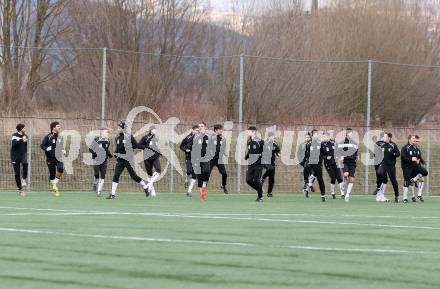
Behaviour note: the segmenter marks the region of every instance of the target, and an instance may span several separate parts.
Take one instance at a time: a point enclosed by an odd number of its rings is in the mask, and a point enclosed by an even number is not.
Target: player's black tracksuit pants
[[[144,160],[144,163],[146,171],[149,176],[152,176],[153,174],[153,169],[154,167],[154,171],[160,174],[162,171],[161,166],[160,159],[158,156],[157,158]]]
[[[28,165],[27,158],[22,158],[24,159],[18,159],[12,160],[12,164],[13,166],[16,184],[17,188],[20,190],[22,189],[21,176],[21,167],[22,169],[22,175],[23,179],[27,179],[28,171]]]
[[[64,171],[64,166],[63,162],[58,161],[56,158],[47,158],[47,165],[49,170],[49,174],[50,180],[55,180],[56,176],[56,172],[63,173]]]
[[[428,175],[428,171],[421,165],[416,165],[418,166],[411,166],[402,168],[403,172],[404,180],[404,187],[409,187],[410,183],[411,183],[411,179],[420,174],[424,177],[425,177]]]
[[[316,178],[318,182],[320,190],[321,196],[324,196],[325,194],[325,184],[323,179],[323,175],[322,164],[309,164],[310,168],[311,171]]]
[[[387,184],[388,182],[388,176],[393,186],[395,197],[399,197],[399,191],[398,184],[396,176],[396,169],[395,165],[389,164],[382,164],[377,166],[376,167],[376,174],[378,181],[377,180],[378,185],[377,188],[381,188],[381,184]]]
[[[262,178],[264,179],[268,178],[268,194],[270,194],[272,193],[275,181],[275,172],[276,170],[274,165],[270,164],[264,166],[264,167],[266,170]]]
[[[192,159],[185,159],[186,168],[186,172],[187,176],[191,176],[191,179],[197,179],[197,177],[194,171],[193,166],[191,160]]]
[[[119,179],[126,167],[128,171],[131,178],[138,183],[140,183],[142,180],[136,173],[133,168],[129,161],[126,161],[128,160],[118,158],[116,163],[114,175],[113,180],[113,182],[118,183],[119,183]]]
[[[262,178],[263,166],[260,164],[255,164],[253,165],[249,165],[248,168],[247,172],[246,179],[247,184],[257,191],[258,195],[258,199],[263,197],[262,182]]]
[[[93,165],[94,173],[95,180],[96,179],[105,179],[106,174],[107,170],[107,166],[108,166],[107,160],[101,164],[97,165]]]
[[[343,181],[341,170],[338,168],[336,163],[325,163],[325,167],[329,175],[331,184],[336,184],[336,180],[338,183],[342,183]]]
[[[211,170],[210,165],[210,161],[206,162],[201,162],[198,164],[193,164],[193,166],[200,166],[200,168],[195,170],[196,172],[200,172],[195,176],[197,176],[198,186],[200,188],[202,188],[203,184],[204,183],[208,183],[210,176],[210,172]]]
[[[211,160],[210,165],[210,174],[211,174],[214,167],[217,167],[222,177],[222,187],[226,187],[227,183],[227,174],[225,164],[223,164],[219,163],[219,159],[215,158]]]

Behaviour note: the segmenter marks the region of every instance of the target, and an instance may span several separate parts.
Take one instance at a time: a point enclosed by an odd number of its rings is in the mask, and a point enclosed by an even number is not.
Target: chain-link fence
[[[22,122],[27,125],[29,140],[28,146],[29,154],[29,186],[34,191],[44,191],[49,189],[48,171],[44,153],[40,148],[41,140],[48,131],[49,123],[55,119],[41,118],[17,118],[9,117],[1,119],[0,134],[0,190],[15,190],[14,174],[10,158],[10,150],[11,136],[14,132],[16,123]],[[168,124],[161,124],[159,131],[159,138],[166,141],[161,142],[164,155],[161,159],[162,166],[167,168],[165,175],[156,185],[158,192],[184,192],[185,171],[184,154],[179,148],[180,141],[189,132],[191,125],[179,124],[175,126]],[[98,129],[101,125],[100,120],[80,119],[57,119],[65,130],[77,130],[81,136],[81,143],[79,156],[73,163],[73,173],[63,175],[60,187],[62,190],[77,191],[90,191],[93,183],[93,168],[84,163],[84,154],[89,152],[85,140],[87,134]],[[426,179],[425,191],[436,195],[440,186],[440,178],[436,179],[440,168],[440,133],[438,129],[381,128],[394,134],[393,140],[401,147],[407,143],[407,134],[418,134],[421,139],[421,149],[430,174]],[[329,125],[321,126],[294,125],[296,126],[277,126],[276,130],[280,132],[277,141],[290,159],[294,159],[298,145],[304,138],[304,132],[313,128],[324,131],[330,131],[335,135],[343,131],[346,127]],[[238,132],[237,125],[223,132],[230,145],[227,168],[228,176],[228,187],[231,192],[246,192],[251,190],[245,183],[246,166],[237,165],[236,158]],[[300,192],[302,187],[302,166],[286,164],[278,158],[277,162],[275,192]],[[372,192],[375,188],[375,174],[374,167],[364,165],[359,159],[355,189],[355,193],[361,193]],[[140,187],[130,179],[126,172],[121,179],[120,189],[124,191],[138,191]],[[220,191],[221,179],[220,175],[214,168],[208,188],[213,191]],[[138,140],[143,134],[141,130],[144,125],[149,126],[150,121],[140,121],[134,123],[133,132]],[[352,127],[360,136],[360,155],[368,152],[363,145],[363,138],[366,131],[366,127]],[[114,137],[117,122],[113,120],[106,120],[104,126],[111,128],[111,150],[115,148]],[[109,163],[105,189],[109,191],[115,163],[113,158]],[[273,131],[273,126],[260,124],[259,128],[263,139],[267,136],[268,131]],[[182,174],[176,166],[166,165],[173,158],[177,158]],[[403,184],[402,174],[400,169],[400,159],[397,165],[399,185]],[[327,186],[329,184],[328,176],[324,172]],[[210,128],[215,123],[207,123]],[[241,148],[243,154],[246,148]],[[71,153],[67,147],[67,154]]]

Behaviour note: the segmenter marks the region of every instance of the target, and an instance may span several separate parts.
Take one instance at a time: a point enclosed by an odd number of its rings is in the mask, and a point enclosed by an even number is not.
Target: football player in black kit
[[[324,136],[324,141],[322,142],[321,151],[324,161],[324,165],[327,171],[330,178],[330,184],[332,198],[334,199],[336,198],[335,189],[336,182],[338,182],[340,193],[342,197],[344,194],[344,182],[342,176],[341,171],[337,164],[338,160],[337,161],[335,157],[335,153],[336,143],[331,138],[329,133],[325,131]]]
[[[404,179],[403,200],[404,203],[408,203],[408,193],[410,186],[413,192],[415,188],[415,184],[419,179],[428,175],[428,171],[422,166],[423,160],[421,156],[421,152],[417,144],[417,140],[415,135],[408,135],[408,144],[404,146],[401,150],[401,164],[403,172]],[[422,196],[418,197],[418,198],[422,203],[424,200]],[[416,201],[415,196],[413,199],[414,203]]]
[[[300,160],[300,164],[303,168],[303,179],[304,183],[303,188],[303,192],[306,198],[310,197],[309,196],[310,191],[314,192],[313,186],[312,185],[315,179],[315,177],[312,172],[311,168],[309,164],[310,153],[311,139],[311,135],[308,131],[305,135],[305,142],[304,142],[300,145],[299,145],[297,153],[298,159]]]
[[[199,132],[199,127],[198,125],[194,125],[190,134],[183,139],[180,145],[180,149],[185,153],[186,175],[185,184],[185,188],[187,188],[187,196],[190,197],[192,196],[192,191],[195,184],[197,180],[197,177],[194,171],[191,160],[191,154],[193,143],[194,136]]]
[[[388,176],[393,186],[395,197],[396,204],[399,200],[399,192],[397,180],[396,175],[396,159],[400,156],[400,152],[398,146],[392,140],[392,134],[388,132],[383,135],[383,139],[376,143],[376,148],[382,151],[381,152],[380,157],[382,158],[381,162],[377,166],[376,173],[379,179],[380,184],[379,189],[376,195],[376,201],[381,202],[386,202],[390,201],[385,197],[386,188],[388,181]]]
[[[382,175],[379,174],[379,170],[380,161],[382,161],[377,158],[379,158],[379,154],[375,152],[375,163],[374,168],[375,166],[376,184],[376,188],[374,192],[373,191],[373,195],[377,195],[381,190],[382,186]],[[383,145],[384,141],[383,140],[383,135],[381,134],[382,139],[380,139],[376,142],[376,146],[375,148],[376,150]],[[383,156],[384,155],[380,154],[380,157],[383,158]],[[385,175],[384,177],[387,179],[389,178]]]
[[[226,155],[225,149],[226,147],[226,139],[222,135],[223,130],[223,126],[219,124],[214,125],[214,138],[213,143],[215,151],[214,155],[211,161],[210,168],[212,174],[212,168],[217,167],[219,171],[222,176],[222,183],[221,187],[224,193],[228,195],[227,184],[227,175],[226,168],[224,162],[224,158]]]
[[[250,126],[248,130],[248,135],[247,150],[245,158],[248,162],[248,168],[247,172],[246,179],[247,184],[257,191],[258,196],[257,197],[256,202],[263,202],[262,176],[263,166],[261,162],[262,154],[263,153],[264,141],[257,137],[257,128],[254,126]]]
[[[159,140],[157,136],[157,127],[153,125],[150,128],[148,134],[143,137],[139,142],[139,146],[144,147],[143,155],[145,168],[149,177],[148,184],[147,184],[149,192],[152,197],[156,197],[156,192],[154,186],[154,184],[158,179],[162,171],[161,167],[160,158],[161,154],[159,144]],[[154,173],[152,172],[154,168]]]
[[[211,150],[212,147],[210,143],[211,139],[209,135],[206,132],[206,124],[202,121],[199,125],[199,133],[194,136],[192,148],[191,153],[191,157],[192,165],[197,177],[198,186],[200,190],[201,201],[204,202],[206,201],[207,186],[209,181],[210,175],[210,163],[213,156],[213,152]]]
[[[275,142],[275,132],[269,132],[268,137],[264,144],[263,154],[262,161],[263,165],[266,170],[262,178],[263,185],[266,178],[268,178],[268,186],[267,197],[273,197],[273,188],[275,183],[276,161],[276,157],[280,155],[280,149],[279,145]]]
[[[311,172],[316,178],[318,182],[320,190],[321,195],[321,199],[324,203],[326,201],[325,196],[325,184],[323,179],[322,160],[323,162],[322,148],[322,144],[319,138],[318,130],[312,130],[311,133],[312,140],[310,145],[310,149],[309,164]],[[313,186],[309,181],[309,187]]]
[[[422,196],[423,192],[424,184],[424,177],[420,177],[416,183],[416,186],[418,190],[417,197],[421,202],[424,202],[424,200]],[[416,144],[419,149],[420,147],[420,137],[417,135],[415,135],[416,140]],[[414,203],[416,200],[415,190],[414,192],[413,190],[413,195],[412,199]],[[425,166],[425,162],[423,158],[421,156],[420,163]]]
[[[131,178],[137,183],[142,186],[147,197],[149,196],[149,192],[147,184],[137,175],[131,163],[134,161],[134,156],[133,149],[144,149],[144,147],[139,145],[136,141],[134,137],[130,134],[125,133],[126,123],[122,121],[118,124],[117,130],[118,134],[116,138],[116,150],[114,154],[116,158],[116,162],[114,175],[112,185],[112,189],[110,194],[106,199],[115,199],[120,176],[126,167]]]
[[[339,154],[342,156],[343,164],[343,175],[347,180],[348,183],[346,193],[343,197],[345,200],[345,202],[349,202],[350,195],[353,189],[356,171],[356,164],[358,156],[358,144],[353,138],[353,130],[350,128],[346,128],[346,135],[344,143],[338,145]]]
[[[100,197],[104,186],[104,182],[107,170],[108,163],[108,159],[113,157],[109,149],[110,147],[110,142],[108,136],[108,128],[100,128],[100,136],[95,138],[89,149],[89,150],[92,155],[94,174],[95,180],[94,185],[94,189],[98,197]],[[101,151],[103,155],[98,158],[98,152]]]
[[[64,165],[61,158],[64,154],[63,141],[62,137],[58,135],[61,131],[61,126],[59,122],[55,121],[50,124],[50,128],[51,132],[44,137],[40,146],[41,149],[45,151],[46,159],[49,172],[50,184],[51,182],[53,195],[59,198],[60,194],[57,185],[64,171]]]
[[[12,135],[11,140],[11,162],[13,166],[16,184],[18,190],[19,196],[26,196],[27,179],[28,171],[27,148],[28,138],[26,134],[26,126],[20,123],[16,125],[17,132]],[[22,169],[22,175],[20,174]]]

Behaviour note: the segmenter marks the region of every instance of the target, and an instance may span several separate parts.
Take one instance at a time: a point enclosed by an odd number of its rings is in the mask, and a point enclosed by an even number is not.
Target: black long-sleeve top
[[[195,134],[191,133],[185,137],[182,141],[180,145],[180,149],[185,153],[185,158],[186,160],[190,160],[191,158],[191,152],[193,143],[194,135]]]
[[[308,165],[310,156],[310,151],[311,141],[306,141],[300,145],[297,151],[298,160],[300,161],[300,165],[303,166],[303,167]]]
[[[329,165],[333,165],[336,164],[335,153],[336,144],[334,141],[330,140],[328,141],[326,141],[322,142],[321,147],[321,153],[324,160],[325,164]],[[327,158],[330,157],[330,159]]]
[[[344,153],[341,152],[341,155],[344,156],[343,161],[344,164],[356,164],[357,159],[358,155],[358,144],[352,140],[347,138],[345,138],[344,143],[338,145],[338,149],[343,151]]]
[[[116,138],[116,143],[115,156],[119,158],[118,154],[119,155],[123,155],[127,154],[127,150],[130,151],[130,150],[139,149],[143,149],[144,147],[139,145],[135,138],[130,134],[120,133]],[[132,159],[133,155],[131,156],[125,156],[125,160],[128,157]]]
[[[217,159],[217,160],[226,155],[225,151],[226,145],[226,139],[221,135],[215,135],[214,138],[213,144],[215,147],[215,152],[213,158],[213,159]]]
[[[151,134],[147,134],[149,135],[145,135],[139,142],[139,145],[145,148],[143,152],[145,161],[146,160],[154,160],[160,157],[161,155],[160,149],[159,146],[159,140],[157,136]]]
[[[412,161],[412,158],[415,157],[419,160],[422,161],[421,153],[420,149],[416,146],[409,144],[408,144],[401,148],[401,164],[402,168],[408,168],[413,167],[418,165],[416,161]]]
[[[45,154],[47,158],[56,158],[56,154],[55,152],[58,146],[58,149],[63,149],[63,138],[56,133],[51,132],[44,137],[40,146],[41,149],[45,151]]]
[[[280,150],[281,151],[279,146],[275,141],[271,140],[266,140],[264,144],[264,147],[262,157],[262,163],[265,164],[270,164],[273,166],[275,166],[276,157],[280,154]]]
[[[108,138],[98,137],[96,137],[90,147],[89,150],[92,155],[92,159],[96,159],[97,157],[97,153],[100,149],[104,149],[105,153],[105,160],[112,157],[112,155],[110,151],[110,142]]]
[[[25,158],[27,155],[27,141],[24,141],[24,139],[25,135],[17,132],[12,135],[11,140],[11,149],[10,154],[11,152],[11,158],[12,162],[16,161],[17,160]]]
[[[248,159],[248,165],[250,166],[254,166],[261,165],[262,155],[264,147],[264,141],[258,138],[254,139],[250,138],[247,143],[247,152],[245,158],[247,161]]]
[[[382,154],[382,160],[379,164],[390,165],[395,165],[396,163],[396,159],[400,156],[400,152],[398,146],[394,142],[390,142],[388,143],[383,141],[380,141],[376,142],[377,147],[375,148],[381,150]],[[376,156],[378,155],[377,153]]]

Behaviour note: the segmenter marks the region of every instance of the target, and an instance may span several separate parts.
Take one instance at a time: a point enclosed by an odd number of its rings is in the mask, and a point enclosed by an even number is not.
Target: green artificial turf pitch
[[[164,193],[147,200],[143,194],[120,193],[117,199],[96,198],[93,193],[64,193],[57,199],[47,192],[33,193],[22,199],[12,192],[2,192],[0,198],[0,288],[115,288],[160,288],[339,288],[361,289],[410,288],[440,288],[440,198],[428,197],[425,203],[376,203],[371,196],[352,196],[350,204],[338,199],[322,203],[316,194],[307,199],[300,195],[278,195],[262,203],[256,203],[254,194],[234,194],[226,195],[209,193],[207,202],[202,205],[197,197],[188,198],[182,194]]]

